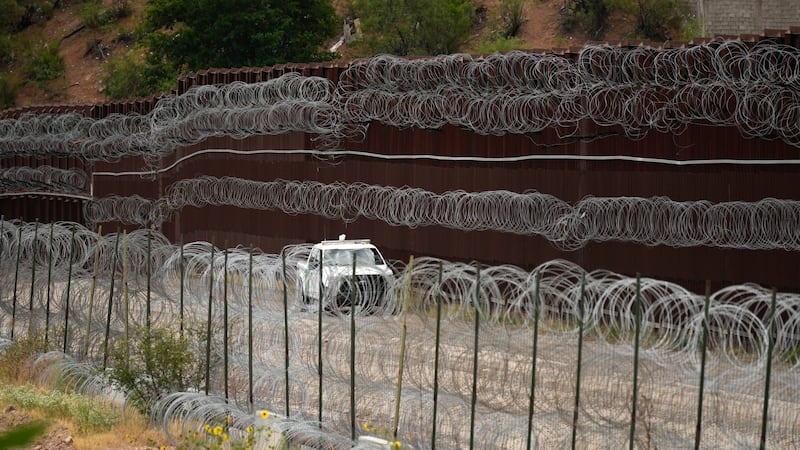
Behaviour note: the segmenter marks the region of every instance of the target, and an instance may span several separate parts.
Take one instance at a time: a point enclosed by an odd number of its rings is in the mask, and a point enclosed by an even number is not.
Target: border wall
[[[213,137],[159,159],[157,175],[147,174],[143,158],[125,158],[119,161],[89,163],[63,158],[12,157],[0,159],[0,167],[47,165],[58,167],[79,166],[91,176],[84,200],[41,192],[6,193],[0,197],[0,210],[7,219],[84,222],[82,208],[85,201],[115,195],[159,199],[175,181],[203,176],[231,176],[263,182],[279,179],[373,184],[383,186],[411,186],[435,192],[506,190],[516,192],[540,191],[572,203],[587,197],[668,197],[674,201],[752,202],[767,198],[800,199],[798,149],[778,139],[748,138],[734,127],[722,127],[709,123],[692,124],[680,135],[650,131],[642,138],[630,139],[620,127],[601,126],[584,119],[576,136],[563,138],[557,128],[524,135],[486,136],[448,125],[436,130],[402,129],[371,123],[364,138],[345,141],[344,151],[367,151],[396,159],[352,155],[334,159],[322,159],[310,153],[279,151],[315,149],[314,134],[297,132],[240,139]],[[800,292],[800,266],[795,252],[780,250],[751,250],[704,247],[678,248],[619,242],[593,242],[575,251],[562,251],[542,237],[487,231],[459,231],[436,226],[413,228],[392,226],[380,221],[360,218],[348,224],[312,215],[291,215],[278,211],[247,210],[228,207],[183,208],[160,228],[173,241],[207,240],[217,245],[252,245],[269,252],[279,252],[284,245],[333,238],[342,233],[354,238],[371,238],[389,258],[405,260],[412,254],[491,264],[513,264],[527,269],[557,257],[572,261],[589,270],[601,269],[674,281],[700,292],[705,280],[711,280],[714,288],[734,283],[754,282],[786,291]],[[287,64],[270,67],[204,71],[181,78],[173,94],[185,93],[191,86],[270,80],[290,71],[337,81],[349,63],[334,62],[314,64]],[[97,119],[113,114],[145,114],[153,109],[160,97],[92,105],[62,105],[13,109],[0,113],[0,118],[15,118],[27,113],[78,112]],[[800,46],[800,27],[743,38],[750,46],[763,41]],[[474,158],[462,161],[413,159],[407,156],[431,154]],[[759,160],[758,164],[737,163],[681,164],[687,160],[724,160]],[[553,50],[573,60],[580,49]],[[625,157],[606,160],[583,158],[608,155]],[[122,224],[101,224],[109,232]],[[494,157],[493,161],[474,161],[475,157]],[[651,160],[674,161],[665,165]],[[617,43],[622,47],[641,44]],[[671,46],[693,46],[674,42]]]

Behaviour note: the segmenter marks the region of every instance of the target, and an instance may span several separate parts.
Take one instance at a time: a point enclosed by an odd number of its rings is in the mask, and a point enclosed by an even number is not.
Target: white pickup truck
[[[338,240],[326,240],[316,244],[311,249],[308,260],[297,263],[297,290],[304,304],[319,304],[321,296],[324,310],[333,311],[350,310],[353,303],[367,311],[372,311],[383,306],[386,295],[392,284],[393,272],[377,248],[367,239],[346,240],[345,235],[340,235]],[[355,262],[355,279],[352,278]]]

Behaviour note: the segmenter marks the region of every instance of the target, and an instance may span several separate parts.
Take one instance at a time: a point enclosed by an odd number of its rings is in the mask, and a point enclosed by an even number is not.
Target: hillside
[[[65,75],[44,88],[30,82],[21,83],[17,99],[17,106],[49,104],[102,102],[107,99],[102,89],[101,81],[104,74],[103,66],[108,57],[126,52],[130,44],[129,35],[139,21],[147,0],[128,0],[134,14],[104,28],[92,29],[83,26],[79,17],[81,3],[70,2],[57,9],[53,18],[45,22],[31,26],[23,32],[21,38],[28,39],[36,45],[55,40],[60,42],[60,53],[65,61]],[[559,9],[564,3],[556,0],[526,1],[525,10],[526,20],[519,34],[523,49],[544,49],[580,46],[585,43],[586,37],[579,34],[560,34],[558,28]],[[476,25],[471,38],[461,51],[470,52],[492,32],[493,23],[497,23],[501,0],[476,0],[475,4],[484,11],[482,15],[484,19]],[[611,40],[623,39],[631,35],[633,28],[633,20],[619,14],[613,14],[605,38]],[[346,12],[346,0],[335,0],[334,4],[341,15]],[[350,53],[346,47],[339,50],[343,59],[348,59]],[[8,72],[19,72],[19,68],[13,66]],[[114,0],[103,0],[108,4]]]

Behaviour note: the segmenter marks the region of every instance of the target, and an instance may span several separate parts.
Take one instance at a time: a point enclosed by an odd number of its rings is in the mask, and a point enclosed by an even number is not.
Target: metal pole
[[[126,230],[123,230],[123,238],[122,251],[123,251],[122,262],[123,301],[124,329],[125,364],[128,365],[130,358],[130,349],[129,345],[130,341],[130,307],[127,275],[128,271],[127,261],[128,257],[127,250],[128,246]]]
[[[253,376],[253,292],[253,244],[250,245],[248,268],[248,404],[249,412],[252,414],[254,410]]]
[[[146,282],[146,331],[148,339],[150,338],[151,334],[151,259],[152,237],[151,230],[148,226],[147,231],[147,241]]]
[[[115,240],[115,244],[110,275],[110,286],[105,334],[104,343],[103,368],[107,368],[108,348],[108,344],[110,332],[110,326],[112,311],[115,275],[118,255],[119,235],[119,229],[117,229]]]
[[[763,411],[761,428],[760,449],[763,450],[766,448],[769,402],[772,361],[772,356],[774,344],[774,332],[776,309],[776,300],[777,296],[775,288],[772,288],[772,295],[770,313],[770,319],[767,338],[768,342],[766,366],[765,385]]]
[[[434,371],[433,404],[432,426],[431,449],[436,450],[436,444],[437,418],[439,381],[438,380],[439,372],[440,331],[441,329],[441,317],[442,297],[441,293],[442,279],[442,274],[443,270],[441,261],[440,260],[438,274],[438,288],[436,296],[436,327],[435,348]]]
[[[534,321],[532,351],[532,366],[528,418],[528,428],[526,442],[526,449],[530,450],[532,445],[533,421],[535,397],[536,372],[537,366],[538,334],[539,319],[540,287],[541,273],[537,270],[535,281],[534,306]]]
[[[93,264],[93,270],[89,295],[89,306],[87,320],[87,324],[83,356],[84,358],[88,357],[90,335],[91,333],[91,324],[94,298],[99,258],[100,244],[102,233],[102,224],[98,228],[97,240],[95,248],[95,252]]]
[[[14,288],[12,304],[12,311],[11,334],[10,336],[13,340],[14,335],[16,312],[17,298],[17,294],[19,271],[20,260],[22,244],[21,238],[22,234],[22,225],[21,220],[18,229],[17,252],[14,281]]]
[[[70,296],[72,273],[74,254],[76,227],[72,227],[70,246],[70,251],[67,282],[66,290],[65,313],[64,338],[63,341],[63,353],[67,354],[68,343],[68,339],[70,304]]]
[[[393,438],[395,442],[398,438],[399,420],[403,378],[405,354],[406,345],[407,327],[408,303],[411,293],[411,282],[413,271],[414,258],[412,254],[409,259],[409,263],[406,270],[408,276],[403,303],[403,313],[400,343],[400,348],[398,370],[395,398],[395,403],[392,433]]]
[[[576,379],[576,384],[575,401],[574,405],[572,425],[571,448],[574,450],[576,446],[577,430],[580,396],[581,369],[584,325],[584,312],[585,280],[586,273],[584,272],[581,279],[581,287],[578,305],[578,319],[579,325],[578,348],[577,362]]]
[[[38,237],[38,231],[39,223],[37,218],[35,222],[35,230],[31,248],[31,280],[29,302],[29,311],[28,336],[32,336],[33,326],[33,308],[35,288],[36,264],[37,243]]]
[[[224,327],[223,334],[223,340],[224,386],[225,401],[228,401],[229,397],[229,381],[228,377],[229,365],[228,328],[228,301],[227,297],[228,285],[228,274],[227,270],[228,256],[228,245],[225,241],[223,270],[223,323]]]
[[[695,450],[699,450],[700,446],[702,430],[703,401],[704,397],[705,370],[706,366],[707,345],[709,330],[708,326],[710,302],[710,280],[706,280],[703,328],[701,346],[701,361],[699,387],[698,401],[697,418],[695,433]]]
[[[213,290],[214,276],[213,278],[214,269],[214,247],[212,243],[211,248],[209,271],[209,290],[207,315],[206,358],[205,389],[205,394],[209,395],[210,375],[210,364],[212,327],[211,329],[212,311]]]
[[[288,311],[288,301],[286,265],[286,259],[285,248],[281,251],[282,261],[283,283],[283,298],[284,320],[284,362],[285,384],[285,404],[286,409],[285,414],[288,419],[290,416],[290,394],[289,371],[289,334]]]
[[[317,344],[318,350],[318,387],[319,391],[318,406],[318,415],[319,427],[321,428],[322,424],[323,410],[323,364],[322,349],[323,307],[324,290],[323,279],[323,263],[324,253],[320,248],[319,274],[318,287],[318,340]]]
[[[356,301],[356,291],[357,287],[356,278],[356,265],[357,263],[355,254],[353,254],[352,271],[352,275],[350,281],[350,409],[351,431],[351,440],[356,441],[356,429],[355,380],[355,345],[356,331],[355,327]]]
[[[476,288],[474,302],[475,319],[474,332],[473,369],[473,377],[471,397],[470,435],[470,441],[469,448],[473,450],[474,446],[475,419],[477,396],[478,357],[479,337],[480,313],[479,307],[480,291],[480,265],[476,263]]]
[[[631,422],[629,436],[629,450],[633,450],[634,446],[635,430],[637,410],[638,392],[638,380],[639,358],[640,338],[641,316],[641,293],[640,274],[637,273],[636,278],[635,313],[635,339],[634,356],[633,379],[633,392],[631,418]]]
[[[184,247],[182,242],[180,242],[180,253],[179,270],[180,274],[179,289],[179,305],[180,309],[179,313],[180,317],[180,322],[179,326],[180,332],[180,336],[183,337],[184,333],[184,295],[185,273],[184,251]]]
[[[48,271],[47,278],[46,299],[45,322],[45,334],[44,338],[45,348],[48,348],[49,336],[49,329],[51,298],[52,267],[53,251],[53,231],[54,225],[51,221],[50,226],[48,242]]]

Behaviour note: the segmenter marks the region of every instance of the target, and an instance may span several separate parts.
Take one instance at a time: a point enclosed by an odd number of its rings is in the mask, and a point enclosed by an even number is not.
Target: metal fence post
[[[575,400],[574,404],[572,425],[571,448],[574,450],[576,447],[578,418],[580,399],[580,390],[583,342],[584,324],[584,311],[585,281],[586,273],[583,271],[581,280],[580,295],[578,303],[578,319],[579,325],[578,348],[576,378]]]
[[[633,450],[634,446],[635,430],[637,414],[638,390],[639,351],[640,345],[641,307],[641,293],[640,274],[636,274],[636,291],[634,303],[635,313],[635,336],[633,378],[633,392],[631,414],[631,421],[629,437],[629,450]]]
[[[207,310],[206,347],[206,363],[205,367],[206,371],[205,376],[205,394],[209,395],[210,377],[210,364],[211,346],[212,326],[211,328],[212,312],[213,291],[214,283],[214,247],[212,243],[210,252],[209,275],[209,290]]]
[[[471,398],[470,433],[470,441],[469,448],[473,450],[474,446],[475,417],[477,398],[478,355],[479,339],[480,315],[479,303],[480,295],[480,265],[476,263],[476,286],[474,302],[474,311],[475,315],[474,326],[474,338],[473,361],[473,376]]]
[[[438,404],[439,376],[439,361],[440,341],[441,319],[442,297],[441,288],[442,290],[442,278],[443,266],[440,260],[438,271],[438,287],[436,295],[436,324],[435,347],[434,374],[433,399],[432,429],[431,444],[431,449],[436,450],[437,415]]]
[[[110,274],[110,287],[108,303],[107,318],[105,331],[103,361],[103,368],[107,368],[108,346],[110,331],[110,325],[112,312],[115,276],[118,255],[119,235],[119,228],[116,234],[114,251],[112,259],[112,264]]]
[[[70,296],[72,273],[74,254],[76,227],[73,227],[71,232],[69,260],[67,282],[66,289],[65,314],[63,348],[63,353],[67,354],[68,342],[69,318],[70,308]]]
[[[45,348],[48,348],[49,336],[49,330],[51,299],[52,266],[53,252],[53,231],[54,225],[51,221],[50,226],[48,242],[48,268],[47,281],[46,296],[45,319],[45,333],[44,340]]]
[[[699,450],[700,446],[702,430],[703,401],[704,397],[705,372],[706,364],[707,345],[709,330],[708,325],[710,302],[710,280],[707,280],[705,287],[704,314],[701,347],[701,361],[699,387],[698,399],[697,418],[695,430],[695,442],[694,446],[695,450]]]
[[[762,450],[766,449],[766,442],[768,421],[769,399],[772,363],[772,356],[774,344],[774,330],[776,310],[776,301],[777,295],[774,287],[772,293],[768,330],[767,343],[768,344],[767,353],[764,396],[762,420],[761,429],[760,448]]]
[[[534,308],[533,340],[532,347],[532,363],[529,404],[528,417],[528,424],[526,442],[526,449],[530,450],[532,445],[533,420],[535,397],[536,371],[537,367],[538,334],[539,318],[540,290],[541,272],[537,271],[535,279]]]

